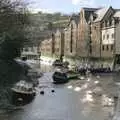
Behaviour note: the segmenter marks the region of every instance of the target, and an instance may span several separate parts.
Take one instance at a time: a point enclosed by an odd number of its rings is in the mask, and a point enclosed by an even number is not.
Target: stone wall
[[[100,48],[101,44],[100,46],[101,42],[101,26],[100,22],[96,22],[98,23],[93,23],[91,26],[91,38],[92,44],[91,42],[92,48],[92,57],[98,58],[101,57],[101,46]]]
[[[80,21],[78,27],[78,33],[77,48],[77,56],[82,57],[87,57],[88,53],[88,52],[87,48],[88,50],[87,46],[88,34],[88,25],[85,19],[84,12],[85,11],[81,11],[80,16]]]

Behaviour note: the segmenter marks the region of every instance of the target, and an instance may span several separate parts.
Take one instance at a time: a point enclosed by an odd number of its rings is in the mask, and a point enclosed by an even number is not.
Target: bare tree
[[[11,98],[10,89],[13,85],[14,84],[20,80],[20,77],[23,71],[22,67],[16,62],[15,63],[14,58],[18,57],[20,54],[20,50],[23,46],[25,41],[26,41],[26,34],[25,27],[29,24],[28,13],[26,9],[26,4],[20,0],[0,0],[0,108],[7,108],[11,105],[9,105]]]
[[[1,0],[0,3],[0,39],[0,54],[8,59],[9,57],[14,58],[18,56],[19,56],[19,51],[22,46],[23,46],[24,42],[26,39],[25,32],[25,28],[29,23],[28,17],[28,13],[26,8],[26,4],[24,2],[17,0]],[[9,52],[12,53],[13,51],[13,55],[9,56]],[[16,54],[14,53],[15,51],[16,53]],[[17,53],[18,51],[18,55]]]

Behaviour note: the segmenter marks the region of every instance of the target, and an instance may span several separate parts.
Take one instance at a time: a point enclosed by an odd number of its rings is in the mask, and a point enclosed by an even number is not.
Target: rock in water
[[[44,95],[44,91],[40,91],[40,94],[43,95]]]
[[[56,92],[54,91],[56,90],[51,90],[52,93]]]

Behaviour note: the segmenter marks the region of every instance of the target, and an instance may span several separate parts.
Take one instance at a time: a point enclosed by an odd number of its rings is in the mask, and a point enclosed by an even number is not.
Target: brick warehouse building
[[[80,15],[75,15],[71,16],[69,23],[62,34],[64,34],[64,36],[62,39],[62,43],[60,48],[55,49],[54,54],[57,49],[63,49],[64,47],[64,50],[59,50],[64,52],[63,55],[67,58],[81,59],[85,62],[88,58],[89,57],[94,60],[104,60],[112,62],[114,57],[115,46],[116,34],[116,27],[119,23],[120,14],[120,10],[118,9],[114,9],[110,6],[111,7],[103,8],[82,8],[79,14]],[[57,42],[59,43],[59,39],[55,37],[54,37]],[[59,33],[55,32],[54,35],[58,34]],[[54,48],[58,47],[56,46],[52,47]]]

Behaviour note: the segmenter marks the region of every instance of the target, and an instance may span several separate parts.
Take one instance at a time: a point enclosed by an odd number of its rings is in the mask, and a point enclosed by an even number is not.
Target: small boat
[[[63,70],[58,70],[60,71],[56,71],[54,72],[52,77],[55,84],[66,83],[71,79],[75,79],[78,78],[79,75],[71,71]]]
[[[11,87],[12,93],[12,103],[19,106],[19,105],[23,105],[27,104],[33,100],[36,94],[35,90],[33,86],[33,84],[25,82],[26,81],[21,81],[17,83],[17,85],[16,83],[12,89]]]
[[[54,61],[52,65],[55,67],[59,66],[63,66],[63,62],[57,59],[57,60]]]
[[[67,83],[68,82],[68,78],[66,72],[58,71],[60,72],[56,71],[56,73],[55,71],[52,77],[53,79],[53,83],[58,84],[62,83],[60,84],[64,83]]]

